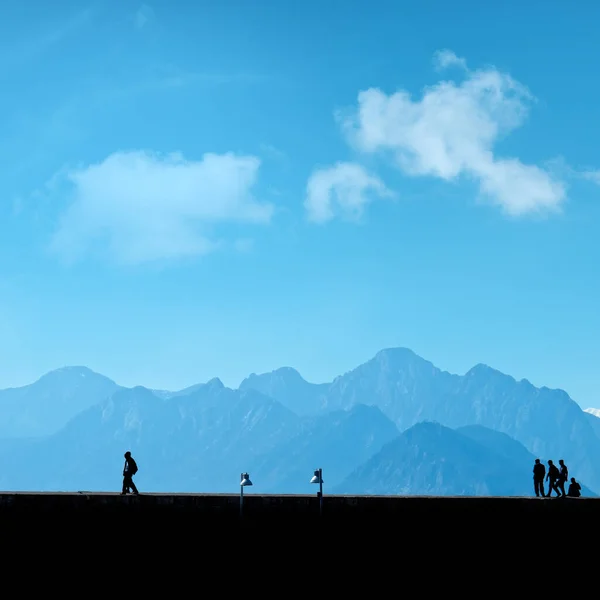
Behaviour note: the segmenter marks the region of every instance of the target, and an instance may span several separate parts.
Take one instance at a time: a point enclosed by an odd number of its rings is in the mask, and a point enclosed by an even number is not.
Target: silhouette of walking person
[[[564,487],[568,480],[568,469],[565,464],[563,459],[560,459],[559,462],[560,467],[559,472],[559,478],[557,483],[563,497],[566,497],[565,487]]]
[[[137,473],[138,469],[136,462],[131,455],[132,454],[128,451],[124,454],[125,462],[123,472],[123,479],[122,496],[132,491],[134,495],[138,495],[138,491],[133,481],[132,477]]]
[[[548,460],[548,473],[546,479],[548,480],[549,484],[548,492],[547,496],[550,498],[553,490],[556,492],[557,497],[561,497],[561,494],[558,488],[557,483],[560,476],[559,470],[554,464],[552,460]]]
[[[544,479],[546,474],[546,470],[544,465],[540,461],[540,459],[535,459],[535,463],[533,469],[534,488],[536,497],[545,497],[544,488]]]
[[[581,485],[577,482],[576,481],[574,477],[571,477],[571,482],[568,489],[568,494],[566,494],[570,497],[580,497],[581,495]]]

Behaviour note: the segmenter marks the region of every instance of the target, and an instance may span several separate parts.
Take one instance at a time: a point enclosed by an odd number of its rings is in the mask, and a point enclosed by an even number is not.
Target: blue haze
[[[310,493],[309,479],[314,469],[322,467],[328,493],[433,495],[531,496],[533,458],[564,458],[571,472],[583,485],[584,495],[591,496],[600,488],[600,417],[584,411],[563,391],[535,387],[525,380],[518,381],[488,366],[477,364],[464,376],[445,373],[407,348],[386,349],[328,384],[310,384],[291,366],[246,378],[238,390],[226,387],[217,377],[178,392],[121,386],[85,367],[70,367],[51,372],[27,387],[0,391],[0,489],[46,491],[119,491],[123,452],[130,449],[141,468],[135,479],[141,492],[236,492],[240,473],[248,470],[255,485],[249,493]]]

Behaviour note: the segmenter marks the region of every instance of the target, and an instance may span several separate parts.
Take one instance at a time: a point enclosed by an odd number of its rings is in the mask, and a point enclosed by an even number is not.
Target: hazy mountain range
[[[124,450],[130,449],[141,467],[136,479],[141,491],[237,492],[240,472],[249,471],[254,484],[252,492],[287,493],[314,493],[308,482],[314,469],[322,466],[326,492],[366,494],[531,495],[533,458],[563,458],[588,495],[600,489],[600,418],[591,410],[583,411],[564,391],[535,387],[526,380],[516,380],[485,365],[477,365],[462,376],[444,372],[406,348],[384,349],[369,361],[329,383],[311,384],[289,366],[261,375],[252,374],[235,389],[226,388],[218,378],[180,391],[151,390],[143,387],[126,388],[84,367],[67,367],[47,374],[31,385],[0,391],[0,487],[4,489],[39,490],[119,490]]]

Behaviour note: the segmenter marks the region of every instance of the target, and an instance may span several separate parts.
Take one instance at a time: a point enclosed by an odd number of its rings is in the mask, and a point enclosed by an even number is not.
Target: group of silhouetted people
[[[541,463],[540,459],[536,459],[533,470],[534,488],[536,497],[552,497],[552,491],[556,492],[556,497],[560,498],[569,497],[581,497],[581,485],[572,477],[567,491],[565,491],[565,485],[568,480],[568,469],[563,460],[559,460],[560,468],[555,465],[552,460],[548,460],[548,471],[546,472],[545,464]],[[545,494],[544,487],[544,483],[545,479],[548,483],[548,490]]]

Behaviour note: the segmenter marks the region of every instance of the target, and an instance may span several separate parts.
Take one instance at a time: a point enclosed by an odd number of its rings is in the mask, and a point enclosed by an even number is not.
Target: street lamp
[[[243,514],[243,505],[244,491],[244,487],[248,486],[252,486],[253,484],[250,479],[248,473],[242,473],[240,481],[240,516],[244,515]]]
[[[323,488],[322,469],[320,468],[315,470],[313,476],[310,481],[311,484],[319,484],[319,491],[317,495],[319,499],[319,512],[321,516],[323,512]]]

